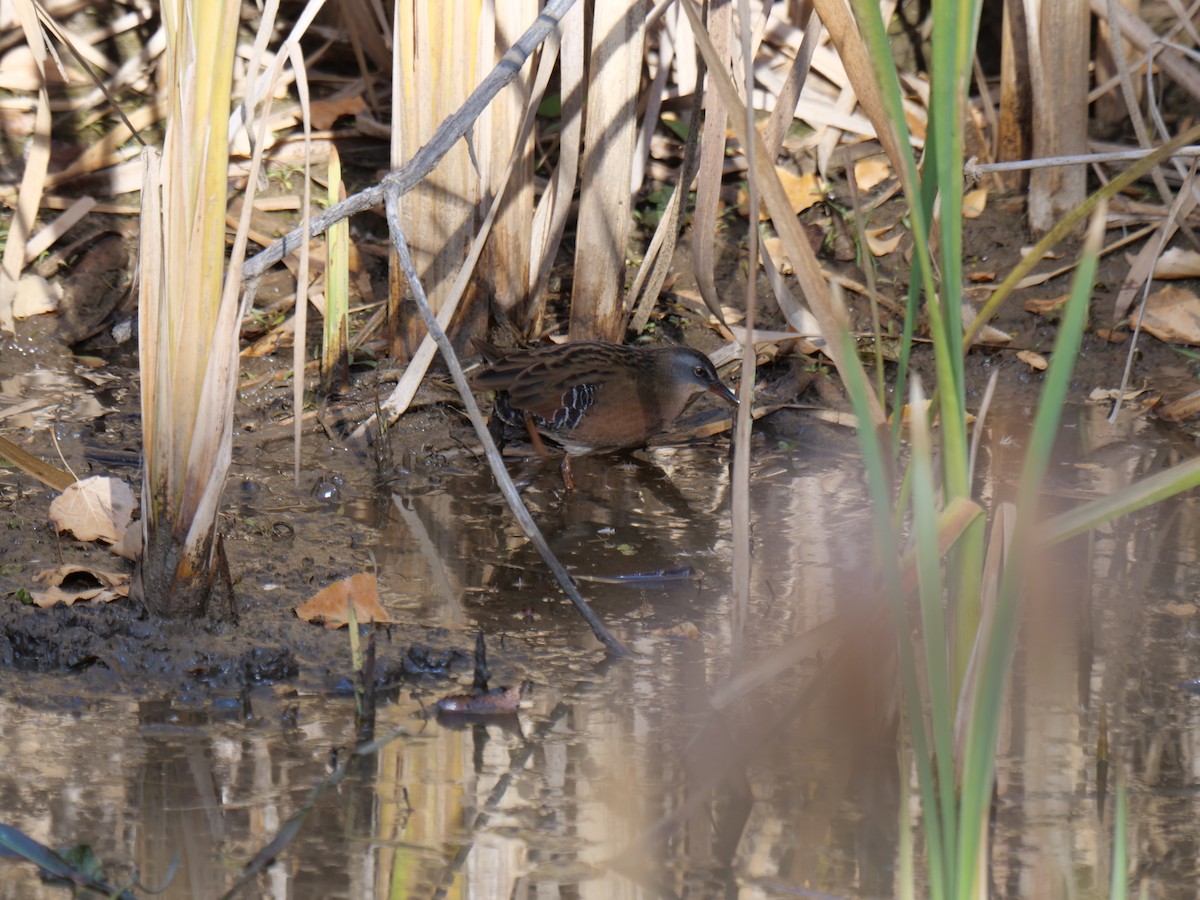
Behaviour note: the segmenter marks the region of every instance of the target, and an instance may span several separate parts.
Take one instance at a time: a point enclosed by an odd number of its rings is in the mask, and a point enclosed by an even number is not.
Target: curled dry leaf
[[[1123,395],[1118,389],[1093,388],[1087,399],[1091,402],[1114,402],[1120,397],[1123,403],[1130,402],[1137,398],[1146,391],[1143,389],[1132,389],[1126,390]]]
[[[1156,260],[1151,278],[1165,280],[1173,280],[1200,277],[1200,252],[1178,248],[1171,248],[1166,251]]]
[[[982,187],[968,192],[963,196],[962,205],[962,213],[964,218],[971,219],[977,218],[985,211],[988,197],[988,189]]]
[[[1147,300],[1141,326],[1145,331],[1164,342],[1200,345],[1200,298],[1192,291],[1174,286],[1168,286],[1151,295]]]
[[[798,214],[824,199],[825,193],[818,175],[814,173],[796,174],[783,167],[775,168],[793,212]],[[742,187],[738,193],[738,211],[744,217],[748,216],[748,192]],[[769,218],[765,204],[760,205],[760,221]]]
[[[129,526],[135,504],[134,494],[129,485],[119,479],[103,476],[95,476],[71,484],[50,504],[49,517],[58,532],[70,531],[81,541],[102,540],[111,544],[121,540]]]
[[[1035,370],[1040,371],[1045,371],[1048,367],[1048,363],[1045,357],[1036,352],[1028,350],[1023,350],[1016,353],[1017,358]]]
[[[1050,298],[1030,298],[1024,302],[1023,307],[1026,312],[1040,315],[1044,315],[1056,312],[1064,306],[1069,296],[1068,294],[1063,294],[1059,296]]]
[[[32,583],[45,585],[46,589],[30,592],[35,604],[42,608],[48,608],[60,603],[69,606],[79,601],[99,603],[127,597],[129,592],[130,576],[125,573],[112,573],[77,565],[65,565],[52,569],[44,570],[33,574]]]
[[[771,237],[764,240],[762,243],[763,250],[770,256],[771,260],[775,267],[783,275],[792,274],[793,269],[784,249],[782,240],[777,237]]]
[[[856,161],[854,165],[854,176],[860,190],[869,191],[873,188],[887,179],[891,173],[890,165],[885,156],[873,156]]]
[[[996,345],[1005,345],[1011,342],[1013,336],[989,324],[984,324],[977,334],[976,342],[981,344]],[[971,304],[964,300],[961,306],[961,313],[964,330],[970,326],[975,317],[976,313]],[[985,291],[989,289],[980,289]]]
[[[903,236],[903,232],[899,229],[892,237],[884,239],[882,235],[893,229],[893,225],[882,228],[865,230],[865,235],[868,246],[872,254],[877,257],[885,256],[896,250]]]
[[[395,621],[378,601],[378,581],[373,573],[360,573],[329,585],[300,606],[295,608],[296,615],[308,622],[324,624],[327,629],[338,629],[349,622],[348,603],[354,603],[355,616],[358,623],[385,623]]]
[[[671,639],[679,640],[696,641],[702,639],[703,635],[697,626],[691,622],[684,622],[674,626],[663,630],[659,633]]]

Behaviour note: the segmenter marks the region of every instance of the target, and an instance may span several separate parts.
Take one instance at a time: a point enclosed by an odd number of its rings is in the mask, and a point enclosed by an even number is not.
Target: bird
[[[573,487],[569,462],[573,456],[639,447],[669,427],[697,395],[708,392],[735,406],[738,398],[721,380],[708,356],[684,345],[629,346],[601,341],[574,341],[530,349],[502,349],[477,337],[473,342],[485,363],[472,379],[477,390],[497,392],[492,416],[506,424],[526,427],[537,445],[540,432],[567,451],[561,468],[568,491]]]

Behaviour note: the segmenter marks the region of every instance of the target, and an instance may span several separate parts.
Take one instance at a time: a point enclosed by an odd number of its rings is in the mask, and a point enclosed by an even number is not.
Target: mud
[[[243,690],[265,682],[299,682],[319,690],[345,690],[350,669],[348,640],[298,620],[292,609],[329,582],[371,568],[369,549],[389,498],[439,491],[451,479],[471,474],[488,478],[476,444],[444,378],[432,377],[410,412],[374,447],[344,444],[336,431],[367,416],[397,373],[382,369],[357,372],[352,389],[305,426],[303,474],[298,488],[291,476],[290,382],[272,377],[284,364],[270,358],[246,361],[246,376],[254,387],[242,392],[237,412],[235,453],[221,526],[236,583],[237,625],[159,622],[127,600],[108,605],[40,610],[17,602],[33,571],[70,561],[105,567],[125,565],[102,548],[54,534],[45,517],[53,493],[12,470],[0,471],[0,556],[0,667],[62,673],[65,693],[89,686],[184,693]],[[132,343],[103,346],[125,309],[119,280],[108,272],[104,329],[85,309],[56,322],[46,315],[23,321],[0,353],[5,398],[33,407],[5,422],[5,433],[45,459],[68,467],[78,476],[118,473],[140,489],[138,392]],[[1049,353],[1056,334],[1055,320],[1023,311],[1024,300],[1065,294],[1069,275],[1013,296],[993,324],[1013,337],[1009,346],[979,346],[967,358],[969,405],[977,402],[987,379],[997,372],[1000,398],[1033,406],[1043,376],[1015,356],[1019,349]],[[382,629],[377,676],[382,690],[415,680],[444,680],[470,671],[470,636],[406,623]],[[1117,388],[1129,346],[1096,336],[1126,265],[1122,260],[1105,260],[1071,392],[1081,402],[1093,388]],[[1029,240],[1010,201],[999,201],[967,229],[966,273],[1008,272]],[[1192,390],[1197,366],[1190,357],[1145,336],[1135,359],[1132,383],[1170,400]],[[812,424],[805,412],[785,410],[755,425],[773,446],[801,436],[814,440],[817,454],[829,440],[829,428]],[[660,327],[703,347],[715,345],[716,337],[670,303]],[[904,299],[904,248],[875,263],[882,292],[901,303]],[[796,386],[795,372],[811,365],[783,354],[763,368],[764,381]],[[837,386],[822,375],[805,395],[778,399],[826,405],[840,402]],[[930,385],[934,382],[932,354],[924,344],[915,355],[914,368]],[[869,331],[869,312],[862,298],[850,295],[856,328]],[[125,258],[112,237],[94,242],[111,266]],[[71,354],[62,337],[90,342],[83,357]],[[104,262],[95,262],[81,275],[93,290]],[[861,280],[861,270],[828,258],[825,263]],[[832,442],[847,447],[853,440],[844,434]]]

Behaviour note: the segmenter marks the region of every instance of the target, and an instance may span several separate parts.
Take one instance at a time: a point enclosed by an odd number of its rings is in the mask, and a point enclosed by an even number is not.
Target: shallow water
[[[338,541],[365,542],[379,567],[384,603],[396,617],[445,630],[467,649],[484,628],[494,684],[526,684],[520,715],[508,722],[454,724],[425,715],[448,682],[417,682],[380,702],[376,736],[397,735],[375,754],[353,760],[343,780],[320,793],[297,835],[240,896],[316,898],[423,897],[779,897],[805,890],[846,897],[893,896],[901,817],[894,728],[895,680],[890,643],[874,614],[863,490],[856,455],[834,444],[780,446],[758,437],[752,494],[755,566],[750,611],[739,636],[729,595],[730,542],[727,457],[721,445],[658,450],[627,460],[586,457],[576,465],[577,494],[564,498],[554,461],[514,460],[513,469],[553,548],[576,575],[603,578],[689,566],[696,577],[654,586],[583,581],[584,594],[634,655],[612,664],[548,578],[487,477],[471,463],[439,461],[381,491],[351,478],[322,512]],[[1154,897],[1194,896],[1200,807],[1200,699],[1176,687],[1196,675],[1198,501],[1190,496],[1139,515],[1040,561],[1003,734],[994,869],[996,896],[1084,896],[1105,892],[1111,828],[1097,788],[1096,746],[1103,713],[1113,756],[1130,778],[1133,871],[1147,878]],[[109,865],[113,883],[167,884],[163,897],[218,897],[339,764],[353,744],[353,699],[293,686],[265,685],[244,696],[179,698],[82,695],[62,702],[61,677],[0,674],[0,819],[53,846],[86,843]],[[1069,420],[1049,504],[1064,506],[1156,471],[1174,455],[1169,441],[1138,418],[1111,427],[1089,406]],[[1012,478],[1027,415],[993,418],[982,475],[989,500],[1003,496]],[[0,898],[62,897],[25,863],[0,860]],[[798,640],[796,664],[741,692],[725,687],[731,674]]]

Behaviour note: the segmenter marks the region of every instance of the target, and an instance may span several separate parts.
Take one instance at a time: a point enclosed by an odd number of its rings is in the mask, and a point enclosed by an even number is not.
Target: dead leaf
[[[136,503],[133,492],[129,485],[119,479],[103,476],[93,476],[70,485],[50,504],[49,517],[57,532],[70,531],[81,541],[102,540],[113,545],[121,540],[129,526]]]
[[[395,621],[379,603],[377,577],[371,573],[360,573],[327,586],[295,610],[299,617],[310,623],[323,623],[327,629],[337,629],[347,624],[349,619],[348,604],[353,601],[357,623],[385,623]]]
[[[679,640],[696,641],[702,639],[702,633],[694,623],[690,622],[684,622],[675,626],[661,630],[659,633],[664,636],[673,639]]]
[[[807,209],[824,199],[825,193],[819,177],[814,173],[805,173],[798,176],[781,167],[777,170],[793,212],[797,214]]]
[[[1023,307],[1026,312],[1040,315],[1044,315],[1059,311],[1065,304],[1069,297],[1068,293],[1059,296],[1050,298],[1032,298],[1025,301]]]
[[[1164,612],[1170,615],[1181,618],[1189,618],[1195,616],[1198,611],[1197,607],[1193,604],[1185,603],[1172,603],[1165,604],[1162,608]]]
[[[882,235],[888,231],[892,230],[893,226],[888,226],[883,228],[866,230],[865,235],[868,246],[872,254],[877,257],[885,256],[896,250],[903,236],[903,232],[899,231],[891,238],[883,239]]]
[[[20,278],[13,302],[12,312],[16,320],[57,311],[62,297],[62,286],[58,283],[52,284],[41,276],[27,273]]]
[[[1132,401],[1144,393],[1146,389],[1130,389],[1125,391],[1123,396],[1118,389],[1106,389],[1097,387],[1089,393],[1088,400],[1092,402],[1112,402],[1117,400],[1119,395],[1122,399],[1123,403]]]
[[[1100,327],[1095,330],[1096,336],[1110,343],[1123,343],[1129,340],[1131,334],[1126,331],[1120,331],[1106,327]]]
[[[1171,248],[1166,251],[1156,260],[1152,275],[1153,279],[1170,280],[1200,277],[1200,252],[1178,248]]]
[[[995,281],[996,273],[993,271],[977,271],[968,273],[968,281],[975,283],[988,283]]]
[[[46,590],[30,592],[35,604],[42,608],[48,608],[60,603],[69,606],[82,600],[96,603],[107,602],[128,596],[130,580],[129,574],[107,572],[76,565],[64,565],[57,568],[40,571],[31,576],[34,584],[46,584]]]
[[[854,165],[854,176],[860,190],[869,191],[873,188],[887,179],[891,173],[891,168],[885,156],[875,156],[858,160]]]
[[[988,188],[981,187],[974,190],[970,191],[963,196],[962,205],[962,214],[965,219],[974,219],[979,217],[985,211],[988,197]]]
[[[1195,391],[1161,406],[1156,411],[1157,416],[1167,421],[1180,422],[1189,420],[1200,414],[1200,391]]]
[[[1166,343],[1200,344],[1200,297],[1190,290],[1173,286],[1168,286],[1147,298],[1142,326],[1146,332]]]
[[[349,95],[341,94],[322,99],[312,101],[310,105],[310,120],[313,128],[317,130],[327,130],[332,128],[336,120],[344,116],[356,115],[366,109],[366,103],[361,93],[354,93]]]
[[[776,166],[776,171],[793,212],[798,214],[824,199],[825,193],[818,175],[814,173],[796,174],[783,167]],[[738,211],[744,217],[748,217],[748,191],[743,187],[738,190]],[[760,221],[769,218],[765,203],[760,203]]]
[[[141,559],[143,550],[143,532],[139,521],[134,521],[126,530],[121,540],[113,544],[109,549],[116,555],[135,562]]]
[[[777,237],[771,237],[763,240],[763,249],[770,256],[771,260],[778,272],[782,274],[791,274],[793,269],[784,249],[782,240]]]
[[[1039,371],[1045,371],[1048,367],[1048,363],[1045,357],[1038,353],[1028,350],[1023,350],[1016,354],[1017,358],[1028,365],[1033,369]]]
[[[1012,336],[1005,332],[989,324],[984,324],[977,333],[976,342],[981,344],[1000,345],[1006,345],[1012,341]],[[963,329],[969,328],[975,317],[976,313],[970,303],[964,302],[960,305]]]

